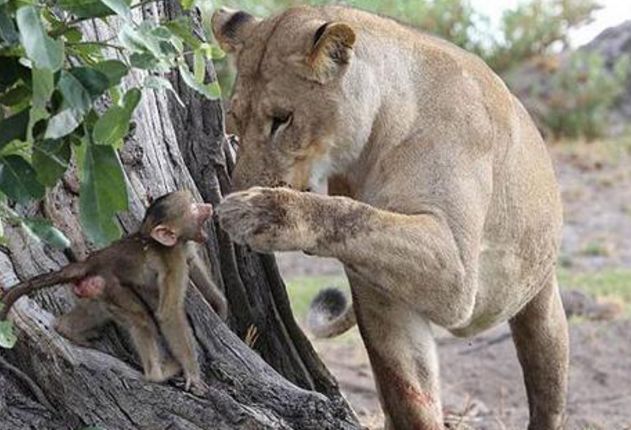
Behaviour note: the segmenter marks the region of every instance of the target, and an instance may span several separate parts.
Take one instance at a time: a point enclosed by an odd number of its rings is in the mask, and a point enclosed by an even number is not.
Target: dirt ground
[[[560,261],[564,268],[578,273],[619,268],[631,268],[631,156],[605,148],[594,150],[594,146],[552,147],[564,199],[566,223]],[[521,372],[512,342],[508,338],[495,342],[508,328],[504,325],[475,338],[464,340],[438,334],[441,361],[443,406],[454,429],[525,429],[527,424],[528,412]],[[614,430],[631,429],[631,320],[625,318],[612,321],[573,321],[570,326],[571,342],[571,364],[567,429]],[[381,429],[383,421],[367,357],[356,329],[338,339],[313,342],[324,361],[339,380],[342,389],[363,423],[371,429]],[[341,274],[342,268],[336,261],[308,257],[295,253],[278,255],[279,264],[286,279],[299,276]]]

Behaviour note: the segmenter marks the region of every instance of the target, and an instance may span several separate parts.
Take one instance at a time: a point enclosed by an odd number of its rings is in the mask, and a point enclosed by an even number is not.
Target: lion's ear
[[[348,24],[340,22],[330,22],[322,25],[315,31],[313,42],[313,46],[307,58],[307,63],[314,73],[317,80],[321,82],[325,82],[339,73],[351,60],[353,47],[356,40],[356,36],[355,32]]]
[[[251,30],[260,20],[245,12],[222,7],[213,14],[211,21],[213,34],[223,50],[227,52],[238,52]]]

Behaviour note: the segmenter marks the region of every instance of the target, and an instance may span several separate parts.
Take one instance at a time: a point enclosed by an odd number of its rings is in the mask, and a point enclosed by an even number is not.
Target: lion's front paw
[[[264,252],[295,250],[300,249],[299,229],[296,220],[302,219],[300,215],[295,212],[300,212],[299,193],[288,189],[255,187],[248,190],[229,195],[216,209],[222,228],[229,233],[233,241],[242,244],[247,244],[257,251]]]

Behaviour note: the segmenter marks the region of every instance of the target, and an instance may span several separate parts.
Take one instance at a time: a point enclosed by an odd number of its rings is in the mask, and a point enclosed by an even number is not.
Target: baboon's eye
[[[285,113],[283,114],[279,114],[272,117],[271,129],[270,134],[272,136],[283,126],[288,125],[291,121],[292,117],[292,113]]]

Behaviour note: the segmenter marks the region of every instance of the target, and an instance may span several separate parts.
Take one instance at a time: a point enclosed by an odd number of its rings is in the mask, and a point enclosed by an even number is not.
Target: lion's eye
[[[292,114],[291,113],[287,113],[287,114],[280,115],[276,115],[272,117],[272,121],[270,135],[274,135],[278,129],[282,126],[289,124],[292,118]]]

